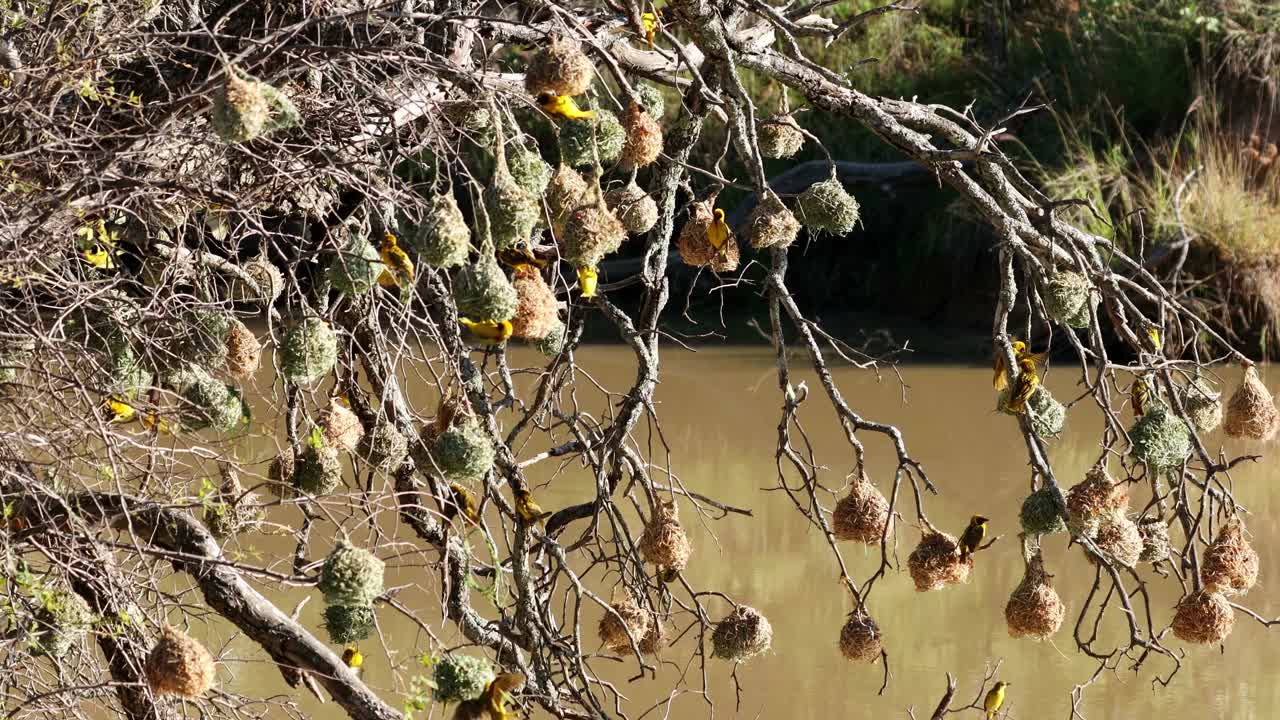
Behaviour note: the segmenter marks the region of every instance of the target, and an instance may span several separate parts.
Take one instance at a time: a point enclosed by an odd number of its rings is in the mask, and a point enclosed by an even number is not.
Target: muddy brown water
[[[775,630],[772,651],[738,668],[742,694],[736,704],[730,663],[709,660],[706,668],[712,704],[701,693],[701,666],[691,657],[697,638],[688,636],[663,652],[659,677],[636,680],[636,660],[591,655],[589,665],[623,692],[622,708],[630,717],[857,718],[929,717],[950,672],[958,677],[962,702],[972,701],[985,666],[1002,662],[999,677],[1011,682],[1007,706],[1013,718],[1068,718],[1072,688],[1090,678],[1097,664],[1078,653],[1070,634],[1094,573],[1079,548],[1067,548],[1064,534],[1046,542],[1046,563],[1070,613],[1062,630],[1048,643],[1009,638],[1002,607],[1022,576],[1016,515],[1030,483],[1026,455],[1011,418],[994,413],[989,370],[975,367],[905,366],[906,395],[894,375],[839,368],[836,378],[853,407],[868,419],[897,424],[910,451],[925,467],[942,494],[926,497],[928,516],[940,527],[958,535],[971,514],[988,514],[1001,541],[981,555],[967,585],[917,594],[906,572],[893,571],[873,588],[868,604],[882,628],[893,674],[883,694],[881,665],[853,665],[840,656],[836,639],[850,603],[826,543],[781,493],[766,490],[778,483],[773,457],[780,400],[771,353],[764,348],[664,352],[657,402],[673,470],[688,488],[753,513],[702,520],[682,500],[682,519],[697,548],[686,574],[694,588],[719,590],[766,613]],[[1168,635],[1169,646],[1186,653],[1181,671],[1167,689],[1152,682],[1173,667],[1166,659],[1153,659],[1135,676],[1126,661],[1088,687],[1079,710],[1088,718],[1272,718],[1280,702],[1274,671],[1280,652],[1280,635],[1239,614],[1224,656],[1215,648],[1189,647]],[[403,706],[422,654],[466,643],[454,627],[440,622],[438,574],[407,531],[398,527],[390,501],[381,502],[380,525],[391,534],[374,549],[389,562],[388,585],[405,587],[396,597],[423,625],[387,607],[379,610],[379,635],[363,643],[367,681],[394,707]],[[1262,559],[1261,583],[1242,601],[1268,618],[1280,615],[1280,522],[1280,472],[1274,470],[1274,448],[1228,440],[1219,431],[1208,437],[1212,450],[1225,443],[1229,453],[1264,451],[1269,456],[1232,473],[1237,497],[1252,513],[1248,526]],[[304,716],[343,717],[340,709],[287,687],[261,650],[221,622],[202,630],[211,648],[222,655],[223,688],[252,697],[290,697]],[[801,414],[829,487],[841,488],[852,457],[814,376],[797,371],[813,391]],[[1071,409],[1065,435],[1051,444],[1051,460],[1062,483],[1076,483],[1098,456],[1099,414],[1083,403]],[[575,462],[557,470],[549,461],[531,471],[542,506],[551,509],[593,496],[592,477]],[[601,385],[621,392],[634,380],[634,357],[623,347],[587,347],[577,353],[583,368]],[[228,549],[247,562],[287,571],[294,541],[285,526],[272,535],[250,535]],[[300,618],[319,635],[323,601],[313,588],[282,588],[269,581],[258,586],[287,611],[310,594]],[[886,492],[892,477],[893,449],[882,437],[866,433],[871,476]],[[1156,620],[1166,625],[1178,595],[1176,581],[1158,578],[1147,564],[1140,571],[1149,580]],[[268,370],[250,391],[257,428],[276,427]],[[908,498],[903,497],[896,552],[903,562],[919,537]],[[875,570],[880,555],[851,544],[840,545],[851,571],[860,580]],[[1048,386],[1065,402],[1077,393],[1070,368],[1049,372]],[[426,383],[409,380],[413,405],[428,415],[436,401]],[[602,612],[588,605],[581,616],[588,650],[600,650],[593,630]],[[610,403],[595,391],[579,389],[583,412],[606,413]],[[321,559],[334,535],[333,526],[322,526],[313,537],[310,556]],[[271,457],[275,441],[259,436],[241,452],[257,459]],[[666,463],[659,441],[641,425],[640,444],[656,448],[654,463]],[[271,518],[288,527],[300,521],[297,509],[281,508]],[[1121,621],[1115,613],[1103,632],[1114,640]],[[706,600],[714,618],[727,612],[722,600]],[[547,448],[542,442],[518,449],[522,459]],[[493,618],[494,606],[475,594],[476,608]],[[590,575],[587,582],[607,595],[601,576]],[[1134,510],[1147,500],[1144,490],[1134,490]],[[415,717],[448,716],[438,707]],[[190,588],[190,581],[178,576],[174,589]],[[356,542],[368,540],[368,531],[356,529]],[[671,693],[683,675],[685,691]],[[489,551],[472,540],[481,558]]]

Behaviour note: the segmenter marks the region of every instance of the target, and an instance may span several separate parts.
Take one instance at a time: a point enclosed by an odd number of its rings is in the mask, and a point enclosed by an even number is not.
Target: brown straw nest
[[[682,228],[677,240],[677,248],[684,263],[693,267],[708,267],[716,273],[734,272],[740,263],[740,252],[736,238],[731,234],[724,249],[723,255],[714,248],[707,236],[707,232],[713,220],[712,202],[708,201],[691,203],[689,211],[689,218]]]
[[[145,660],[145,677],[153,693],[177,695],[190,699],[197,699],[210,689],[214,683],[216,671],[213,659],[205,647],[181,631],[166,625],[161,630],[160,637]]]
[[[940,589],[949,584],[965,583],[973,566],[973,556],[962,559],[959,550],[956,538],[946,533],[929,528],[924,533],[920,542],[910,555],[908,561],[909,571],[915,583],[916,590],[922,592]]]
[[[624,186],[606,193],[605,197],[606,203],[619,217],[630,234],[641,234],[647,232],[656,224],[658,217],[658,208],[653,198],[633,181]]]
[[[882,650],[882,633],[874,619],[861,608],[850,613],[840,632],[839,644],[841,652],[845,658],[857,662],[871,663],[880,657]]]
[[[1196,644],[1217,644],[1225,640],[1231,632],[1235,619],[1233,609],[1225,598],[1219,593],[1202,590],[1187,595],[1178,603],[1171,627],[1175,635],[1185,642]]]
[[[1092,537],[1107,518],[1126,509],[1129,501],[1127,487],[1112,480],[1103,465],[1099,464],[1090,470],[1083,481],[1072,487],[1067,493],[1066,500],[1068,519],[1068,526],[1073,532]]]
[[[1271,394],[1259,377],[1255,367],[1251,365],[1246,368],[1241,384],[1229,399],[1224,426],[1227,435],[1234,438],[1248,438],[1256,440],[1270,440],[1280,427],[1280,414],[1277,410]]]
[[[525,80],[526,89],[534,96],[546,93],[569,96],[581,95],[590,88],[595,74],[594,66],[576,42],[553,35],[548,43],[532,58],[526,71]]]
[[[880,544],[883,538],[892,533],[893,527],[893,519],[888,502],[881,492],[869,480],[864,473],[859,473],[858,479],[851,485],[849,493],[836,504],[833,513],[833,527],[836,538],[842,541],[849,540],[871,545]]]
[[[1156,563],[1167,559],[1171,553],[1171,542],[1168,527],[1161,518],[1145,518],[1138,523],[1138,530],[1143,542],[1143,546],[1139,561]]]
[[[1114,515],[1101,524],[1094,540],[1099,550],[1110,560],[1125,567],[1134,568],[1139,561],[1143,548],[1143,540],[1136,523],[1121,515]],[[1095,560],[1094,556],[1090,554],[1090,559]]]
[[[556,237],[564,234],[563,223],[574,210],[581,206],[589,190],[588,184],[581,174],[571,167],[562,163],[558,167],[551,180],[545,193],[544,198],[550,211]]]
[[[328,446],[336,447],[349,452],[354,451],[364,436],[365,430],[358,417],[343,402],[336,398],[331,398],[327,407],[319,416],[318,423],[323,429],[322,434],[324,442]]]
[[[754,656],[768,651],[771,646],[773,634],[772,626],[764,615],[752,607],[741,605],[717,624],[712,636],[713,648],[713,656],[738,662],[744,661]]]
[[[638,643],[649,631],[652,620],[651,613],[640,608],[632,599],[628,599],[612,605],[614,612],[607,612],[598,624],[598,632],[601,642],[611,653],[630,653],[631,641],[628,636],[628,630]]]
[[[647,630],[639,642],[639,649],[646,654],[654,654],[666,647],[669,642],[669,635],[667,625],[654,613],[650,618]]]
[[[607,255],[619,249],[627,237],[627,230],[615,213],[608,208],[597,192],[593,201],[574,210],[569,216],[561,238],[563,258],[576,265],[594,267]]]
[[[625,112],[621,122],[626,136],[620,159],[624,167],[639,168],[651,164],[658,158],[663,148],[663,135],[659,123],[638,104],[632,103]]]
[[[230,323],[226,339],[226,356],[225,363],[228,373],[233,377],[241,381],[250,379],[258,369],[260,361],[262,346],[252,331],[240,320],[236,319]]]
[[[560,324],[558,304],[553,291],[536,267],[525,264],[514,271],[512,283],[516,291],[518,302],[516,312],[511,321],[514,337],[537,340],[545,337]]]
[[[776,247],[785,248],[791,245],[795,240],[801,227],[800,222],[773,192],[767,191],[764,200],[758,204],[749,217],[747,234],[753,248],[760,249]]]
[[[1051,576],[1045,570],[1038,548],[1027,563],[1024,578],[1011,595],[1005,609],[1005,616],[1010,636],[1014,638],[1030,637],[1039,640],[1047,639],[1059,630],[1065,618],[1066,607],[1051,583]]]
[[[790,158],[796,154],[803,146],[805,138],[794,119],[788,114],[774,115],[757,124],[758,146],[762,155],[767,158],[776,159]]]
[[[673,499],[662,502],[645,528],[639,543],[641,554],[648,561],[664,569],[676,572],[683,571],[687,566],[692,550],[690,541],[678,520],[678,509]]]
[[[1245,537],[1243,524],[1236,519],[1224,526],[1204,554],[1201,567],[1201,580],[1207,590],[1228,595],[1245,593],[1256,584],[1259,572],[1260,558]]]

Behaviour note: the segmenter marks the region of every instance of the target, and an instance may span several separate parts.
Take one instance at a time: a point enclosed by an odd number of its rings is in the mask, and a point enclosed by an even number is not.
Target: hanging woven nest
[[[1064,508],[1059,505],[1058,493],[1054,488],[1044,487],[1030,494],[1023,502],[1020,513],[1020,522],[1024,532],[1035,535],[1050,534],[1066,531],[1067,527],[1063,517]]]
[[[314,497],[320,497],[331,494],[343,484],[343,469],[337,448],[324,445],[322,441],[319,445],[310,444],[300,453],[294,466],[291,481],[292,487]]]
[[[145,677],[150,688],[156,695],[176,695],[189,699],[196,699],[202,696],[212,687],[216,677],[216,668],[212,657],[204,646],[176,628],[166,625],[161,628],[161,634],[145,661]]]
[[[328,324],[318,318],[306,318],[286,332],[280,346],[282,359],[280,371],[286,381],[297,384],[308,384],[328,374],[336,364],[337,356],[337,335]]]
[[[1027,563],[1023,579],[1011,595],[1005,609],[1005,616],[1010,636],[1014,638],[1030,637],[1039,640],[1047,639],[1059,630],[1065,619],[1066,608],[1051,582],[1051,577],[1045,570],[1038,548]]]
[[[181,325],[171,349],[181,361],[199,366],[210,371],[217,371],[225,366],[227,347],[227,337],[234,318],[228,312],[196,310],[183,313],[180,321]]]
[[[665,100],[660,90],[655,86],[645,83],[633,83],[634,88],[645,111],[656,120],[662,120],[665,114]]]
[[[531,60],[525,74],[526,91],[535,96],[545,93],[568,96],[581,95],[589,90],[595,75],[594,66],[577,43],[558,36],[552,36]]]
[[[1220,392],[1216,391],[1206,378],[1197,378],[1186,386],[1183,398],[1183,405],[1189,419],[1196,430],[1202,433],[1212,432],[1222,423],[1224,410]]]
[[[34,649],[36,653],[59,659],[64,657],[86,637],[95,620],[93,611],[82,597],[74,592],[55,590],[50,593],[41,604],[35,614],[35,644]]]
[[[797,198],[797,216],[802,225],[814,233],[828,233],[834,235],[845,235],[852,231],[860,220],[860,207],[856,199],[845,190],[841,182],[837,178],[833,177],[827,180],[812,184]]]
[[[285,282],[283,274],[275,265],[263,258],[258,258],[247,262],[241,267],[251,280],[252,285],[239,278],[233,279],[232,292],[232,299],[238,302],[253,303],[268,307],[283,293]]]
[[[1050,276],[1044,287],[1043,299],[1050,318],[1069,327],[1080,328],[1088,327],[1091,321],[1091,295],[1092,287],[1086,276],[1070,270],[1057,272]]]
[[[1169,407],[1160,401],[1152,399],[1148,404],[1147,409],[1128,432],[1132,444],[1131,455],[1156,470],[1178,467],[1192,454],[1191,432],[1185,421],[1175,415]]]
[[[1255,585],[1258,578],[1260,563],[1259,556],[1245,537],[1243,524],[1236,518],[1222,527],[1214,541],[1204,553],[1201,564],[1201,580],[1207,590],[1228,595],[1245,593]]]
[[[1046,386],[1040,385],[1026,403],[1031,411],[1029,415],[1032,431],[1039,437],[1047,439],[1057,437],[1064,428],[1067,415],[1065,406],[1054,398]],[[1013,389],[1011,385],[998,393],[996,409],[1005,414],[1018,415],[1009,409],[1008,404]]]
[[[496,249],[500,250],[529,240],[535,226],[540,218],[541,210],[537,197],[527,191],[518,183],[509,170],[504,149],[499,147],[494,171],[490,184],[485,192],[485,200],[492,238]]]
[[[630,234],[641,234],[649,231],[656,224],[658,217],[658,209],[655,201],[633,181],[622,187],[605,194],[606,205],[616,213]]]
[[[1146,562],[1157,563],[1168,559],[1171,553],[1171,541],[1168,528],[1164,521],[1159,518],[1145,518],[1138,523],[1138,529],[1143,544],[1139,562]]]
[[[366,433],[358,417],[339,398],[330,398],[328,405],[318,418],[318,423],[322,430],[324,444],[349,452],[354,451]]]
[[[598,635],[605,648],[616,654],[630,653],[631,641],[628,636],[628,630],[638,643],[647,634],[653,618],[650,613],[639,607],[631,598],[612,605],[614,612],[606,612],[598,626]]]
[[[655,654],[667,646],[669,642],[669,634],[667,625],[654,613],[650,618],[647,631],[641,639],[640,637],[639,648],[643,654]]]
[[[567,339],[567,329],[563,323],[558,322],[556,326],[544,337],[535,341],[534,344],[537,350],[545,356],[551,358],[558,357],[563,350]]]
[[[552,175],[552,168],[535,149],[530,149],[523,141],[517,140],[508,147],[506,155],[507,169],[517,185],[533,198],[540,198],[546,190]]]
[[[219,432],[231,432],[248,421],[249,412],[238,389],[212,376],[198,365],[189,365],[185,369],[170,375],[165,381],[182,395],[184,403],[180,411],[180,417],[183,427],[195,431],[211,428]]]
[[[217,491],[206,500],[202,514],[203,521],[213,535],[220,540],[232,537],[255,526],[263,520],[265,516],[256,494],[246,493],[234,469],[224,463],[220,467],[222,480]]]
[[[862,609],[851,612],[841,630],[839,641],[839,647],[844,657],[854,662],[871,663],[876,661],[882,654],[882,635],[879,627],[872,617]]]
[[[627,237],[627,230],[615,213],[597,196],[595,200],[573,211],[569,217],[562,238],[562,251],[565,259],[576,266],[594,267],[607,255],[619,249]]]
[[[369,241],[363,232],[345,225],[339,231],[340,235],[347,234],[347,240],[343,245],[342,250],[335,254],[328,269],[328,276],[333,287],[346,295],[355,296],[363,295],[375,287],[380,276],[386,271],[386,267],[381,261],[378,251]]]
[[[240,143],[254,139],[263,133],[270,118],[269,102],[263,91],[263,84],[241,73],[238,69],[227,67],[224,84],[215,96],[210,122],[218,136],[226,143]]]
[[[419,254],[421,261],[435,268],[444,269],[461,266],[466,263],[470,247],[470,228],[457,204],[452,192],[432,195],[422,218],[411,237],[411,242]]]
[[[795,216],[772,191],[767,191],[764,199],[758,203],[748,219],[747,235],[753,248],[760,249],[777,247],[784,248],[788,247],[795,241],[801,226]]]
[[[764,615],[752,607],[739,605],[725,618],[718,623],[713,633],[713,656],[737,662],[741,662],[768,651],[771,646],[773,634],[772,626]]]
[[[482,479],[493,468],[496,454],[492,438],[477,418],[469,415],[457,415],[443,403],[437,415],[437,424],[424,430],[423,434],[435,463],[448,479],[458,481],[470,481]]]
[[[713,272],[720,273],[732,272],[738,269],[740,258],[740,251],[736,237],[731,234],[722,253],[711,244],[707,232],[714,218],[711,201],[692,203],[689,207],[689,218],[682,228],[677,240],[677,248],[684,263],[692,267],[709,267]]]
[[[357,450],[357,455],[376,469],[387,471],[393,470],[401,464],[408,453],[408,442],[404,435],[388,420],[384,418],[378,421],[371,431],[365,434]]]
[[[491,663],[485,659],[462,655],[448,655],[435,665],[433,675],[434,698],[437,702],[446,703],[463,702],[480,698],[496,677],[496,673]]]
[[[262,346],[252,331],[240,320],[236,319],[231,323],[226,340],[226,368],[231,376],[242,381],[250,379],[256,372],[260,364]]]
[[[368,605],[383,593],[385,564],[369,551],[354,546],[345,540],[339,542],[327,557],[322,567],[318,587],[324,595],[326,602],[332,605]]]
[[[624,167],[637,168],[648,166],[658,158],[663,148],[663,134],[658,121],[637,104],[632,103],[624,113],[622,123],[625,139],[620,158]]]
[[[341,605],[331,604],[326,606],[323,615],[323,625],[333,643],[342,644],[356,643],[368,638],[376,624],[374,607],[367,605]]]
[[[269,491],[275,496],[284,498],[292,494],[293,487],[292,482],[295,466],[294,454],[286,449],[274,458],[268,468]]]
[[[626,142],[626,133],[616,114],[605,108],[595,108],[593,117],[566,121],[559,129],[558,141],[562,163],[575,167],[594,166],[609,166],[619,160]]]
[[[1260,378],[1255,367],[1251,365],[1246,368],[1240,385],[1231,396],[1228,404],[1224,426],[1227,436],[1235,438],[1245,438],[1264,441],[1272,438],[1280,426],[1280,414],[1277,410],[1272,396]]]
[[[1171,627],[1175,635],[1185,642],[1196,644],[1217,644],[1223,642],[1230,634],[1235,621],[1234,611],[1226,599],[1219,593],[1202,590],[1187,595],[1178,603]]]
[[[678,508],[673,499],[661,503],[645,528],[639,543],[639,548],[645,560],[667,571],[680,572],[686,568],[692,549],[691,544],[678,519]]]
[[[1103,520],[1117,513],[1122,513],[1128,506],[1129,501],[1127,487],[1114,481],[1109,475],[1102,464],[1093,467],[1086,475],[1084,480],[1071,488],[1066,495],[1067,525],[1071,532],[1091,537],[1096,534]]]
[[[848,494],[837,502],[832,514],[833,529],[836,539],[842,541],[855,541],[870,545],[879,545],[883,539],[893,532],[893,518],[888,501],[864,473],[859,473],[857,479],[852,483]]]
[[[777,159],[791,158],[804,146],[805,138],[798,125],[789,114],[782,114],[773,116],[760,122],[757,126],[758,147],[762,156],[766,158]]]
[[[922,592],[940,589],[949,584],[957,584],[966,582],[974,563],[972,556],[962,559],[957,542],[954,536],[930,528],[925,530],[920,542],[910,555],[908,561],[908,566],[917,591]]]
[[[545,195],[545,200],[553,222],[556,237],[564,236],[563,223],[573,211],[582,206],[589,191],[589,185],[580,173],[568,165],[561,163],[553,175]]]
[[[1132,568],[1138,564],[1143,548],[1143,539],[1136,524],[1122,515],[1113,515],[1101,524],[1094,541],[1105,557],[1122,566]],[[1090,560],[1097,560],[1094,556],[1090,555]]]
[[[492,253],[482,253],[475,263],[462,269],[455,278],[454,291],[458,312],[467,317],[478,320],[510,320],[515,314],[518,304],[516,292]]]
[[[554,292],[536,267],[525,265],[515,269],[512,282],[517,294],[518,304],[516,312],[511,321],[514,337],[528,340],[544,338],[560,324],[558,305]]]

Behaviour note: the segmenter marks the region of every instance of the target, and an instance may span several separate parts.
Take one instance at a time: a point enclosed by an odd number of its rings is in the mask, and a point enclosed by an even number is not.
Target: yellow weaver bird
[[[1005,356],[1002,351],[996,351],[993,355],[993,386],[997,391],[1005,389],[1008,385],[1006,373]],[[1035,361],[1037,367],[1044,367],[1048,353],[1030,353],[1027,344],[1015,338],[1010,344],[1016,359],[1020,361],[1024,358],[1030,358]]]
[[[397,237],[391,233],[386,233],[380,245],[380,257],[386,268],[379,277],[378,282],[385,287],[400,287],[402,278],[412,284],[414,277],[414,266],[412,261],[404,251],[398,245]]]
[[[460,703],[453,715],[453,720],[511,720],[517,716],[507,711],[506,704],[509,694],[519,690],[525,685],[525,676],[517,673],[502,673],[490,682],[483,694],[478,698]]]
[[[968,559],[980,546],[986,534],[986,528],[989,518],[979,515],[974,515],[959,539],[959,548],[962,561]]]
[[[1149,339],[1152,345],[1157,352],[1162,350],[1163,345],[1159,328],[1153,324],[1148,326],[1147,333]]]
[[[1130,399],[1133,412],[1135,417],[1139,417],[1145,414],[1150,402],[1151,388],[1145,378],[1140,376],[1136,377],[1130,390]]]
[[[662,9],[658,9],[654,12],[646,12],[641,15],[641,21],[646,39],[648,44],[651,49],[655,46],[655,38],[658,31],[662,27],[663,13]]]
[[[1019,360],[1019,372],[1012,391],[1006,403],[1006,408],[1010,413],[1021,414],[1025,411],[1026,403],[1036,391],[1040,383],[1037,366],[1035,360],[1029,356]]]
[[[452,495],[452,506],[448,507],[445,514],[448,519],[452,519],[460,510],[466,520],[477,525],[481,524],[478,509],[478,505],[474,496],[468,489],[456,483],[450,483],[449,487]]]
[[[588,119],[595,117],[593,111],[580,109],[572,97],[547,93],[543,93],[536,98],[540,108],[549,115],[569,120]]]
[[[506,320],[497,321],[491,320],[472,321],[466,318],[459,318],[459,322],[472,334],[476,337],[490,341],[493,345],[499,345],[507,341],[513,333],[513,327],[510,321]]]
[[[114,246],[119,234],[118,230],[109,229],[105,221],[99,218],[76,229],[75,234],[79,237],[83,258],[98,270],[110,270],[115,268]]]
[[[987,720],[993,720],[1002,706],[1004,702],[1006,691],[1009,683],[999,680],[987,694],[984,700],[984,708]]]
[[[527,246],[522,244],[515,246],[498,250],[497,257],[499,261],[515,269],[525,266],[532,266],[542,270],[548,265],[547,261],[536,257]]]
[[[119,398],[113,396],[104,399],[103,404],[103,408],[108,421],[112,423],[126,424],[134,421],[137,417],[137,410],[131,405]]]
[[[577,268],[577,276],[581,290],[582,298],[595,298],[598,284],[598,270],[594,267],[585,266]]]
[[[725,220],[725,214],[723,209],[717,208],[713,211],[714,219],[707,231],[707,237],[712,247],[716,249],[721,259],[725,258],[728,248],[728,242],[731,232]]]
[[[359,673],[362,667],[364,658],[362,654],[356,646],[347,646],[342,655],[342,659],[344,663],[358,673]]]
[[[543,521],[553,513],[543,511],[533,498],[531,492],[526,489],[520,489],[515,492],[515,507],[519,515],[524,522],[531,525]]]

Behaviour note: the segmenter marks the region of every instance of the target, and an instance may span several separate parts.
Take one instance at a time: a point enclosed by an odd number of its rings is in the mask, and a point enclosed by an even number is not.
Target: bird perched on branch
[[[505,706],[509,693],[516,692],[524,686],[526,680],[524,675],[516,673],[502,673],[488,684],[484,693],[478,698],[462,702],[454,711],[453,720],[511,720],[515,717],[514,713],[509,713]]]
[[[553,513],[543,511],[533,498],[531,492],[526,489],[520,489],[515,492],[515,507],[522,520],[526,523],[531,525],[543,521]]]
[[[572,97],[547,93],[543,93],[536,98],[540,108],[549,115],[568,120],[589,119],[594,117],[594,111],[580,109]]]
[[[731,232],[725,220],[725,214],[723,209],[719,208],[715,208],[713,212],[714,218],[707,230],[707,239],[714,249],[716,249],[720,258],[724,259],[728,249],[728,242]]]
[[[450,520],[460,511],[466,520],[476,525],[480,525],[480,518],[478,510],[478,505],[474,496],[468,489],[456,483],[450,483],[449,487],[452,495],[452,504],[446,507],[445,516]]]
[[[474,321],[464,317],[458,320],[470,333],[479,338],[490,341],[490,344],[499,345],[506,342],[513,335],[513,327],[511,322],[507,320],[488,320]]]
[[[582,297],[587,299],[594,298],[596,294],[598,282],[598,272],[595,267],[587,266],[577,267],[577,275],[581,291]]]
[[[648,45],[652,49],[655,45],[656,34],[662,28],[663,12],[660,8],[652,12],[646,12],[641,15],[641,22]]]
[[[392,233],[388,232],[384,236],[379,249],[381,260],[386,267],[378,279],[378,283],[385,287],[401,287],[402,280],[406,286],[411,285],[415,275],[414,264],[405,251],[398,246],[398,238]]]
[[[993,720],[1002,706],[1004,702],[1006,691],[1009,683],[999,680],[985,696],[983,709],[985,710],[987,720]]]
[[[1007,411],[1014,414],[1022,414],[1025,410],[1027,402],[1036,391],[1040,383],[1037,366],[1035,359],[1028,356],[1019,360],[1019,373],[1006,404]]]
[[[979,548],[986,533],[986,528],[989,518],[979,515],[974,515],[959,539],[959,548],[961,559],[966,560]]]
[[[998,391],[1003,390],[1008,385],[1006,373],[1005,354],[998,350],[993,355],[993,386]],[[1048,353],[1030,353],[1027,344],[1019,340],[1015,339],[1010,343],[1016,360],[1020,361],[1024,358],[1030,358],[1035,361],[1036,367],[1044,367]]]
[[[1150,402],[1151,390],[1151,386],[1143,376],[1136,376],[1130,390],[1130,399],[1133,412],[1135,417],[1140,417],[1145,414]]]
[[[104,399],[102,408],[107,421],[114,424],[127,424],[139,420],[147,431],[157,427],[161,433],[169,434],[170,430],[167,423],[162,418],[155,414],[141,413],[131,404],[118,396],[110,396]]]
[[[345,664],[358,674],[361,672],[364,658],[357,646],[347,646],[342,655],[342,659]]]

